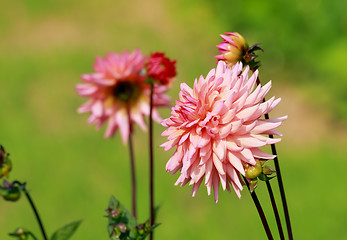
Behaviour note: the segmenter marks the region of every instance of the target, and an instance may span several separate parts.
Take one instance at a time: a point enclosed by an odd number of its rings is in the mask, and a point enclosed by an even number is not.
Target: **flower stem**
[[[290,220],[288,207],[285,194],[282,178],[276,149],[275,144],[271,144],[271,146],[272,154],[276,156],[274,159],[275,168],[276,172],[277,179],[280,191],[281,198],[284,212],[285,216],[286,223],[289,240],[293,240],[292,230]],[[269,114],[266,113],[264,116],[265,116],[265,119],[269,119]],[[260,85],[260,80],[258,76],[257,79],[257,85]],[[269,138],[273,138],[273,134],[272,136],[270,133]],[[265,102],[265,98],[264,97],[263,102]]]
[[[133,132],[131,120],[130,110],[128,106],[127,111],[129,127],[129,137],[128,141],[129,147],[130,163],[131,167],[131,175],[132,193],[132,212],[135,219],[137,218],[136,198],[136,181],[135,164],[133,148],[132,132]]]
[[[43,236],[43,239],[46,240],[48,239],[42,222],[40,218],[39,214],[31,197],[29,193],[26,188],[26,183],[20,183],[19,181],[15,181],[12,183],[16,183],[19,184],[21,189],[25,194],[29,202],[31,207],[34,212],[35,216],[40,228],[41,232]]]
[[[254,190],[252,191],[254,192],[250,193],[253,201],[257,209],[259,215],[261,219],[264,229],[269,240],[273,240],[273,237],[267,221],[264,213],[260,203]],[[249,190],[250,190],[249,184],[246,178],[244,177],[243,176],[244,181],[246,184]]]
[[[150,100],[150,104],[149,123],[149,144],[150,164],[149,168],[150,172],[149,176],[150,188],[150,226],[152,227],[155,223],[154,204],[154,170],[153,151],[153,121],[152,117],[153,111],[153,97],[154,83],[151,83]],[[153,240],[153,231],[151,231],[150,234],[150,240]]]
[[[279,187],[280,191],[281,198],[285,216],[287,229],[289,240],[293,240],[293,238],[290,220],[288,208],[285,193],[282,178],[276,149],[275,144],[271,144],[272,154],[276,156],[274,159],[276,173]],[[265,118],[268,119],[268,114],[267,115],[266,113]],[[270,138],[273,138],[273,135],[269,135]]]
[[[284,235],[280,218],[277,207],[273,193],[272,188],[270,182],[271,181],[266,181],[266,185],[268,190],[271,201],[272,206],[275,216],[278,229],[281,240],[285,240]]]

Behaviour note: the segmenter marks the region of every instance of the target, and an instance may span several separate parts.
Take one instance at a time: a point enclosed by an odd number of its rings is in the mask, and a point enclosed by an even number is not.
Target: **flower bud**
[[[105,217],[107,217],[111,219],[118,219],[121,215],[121,211],[119,209],[115,209],[110,208],[106,209],[106,212],[109,214]]]
[[[257,50],[264,50],[256,44],[250,47],[247,42],[243,36],[236,32],[232,33],[230,32],[226,32],[225,35],[221,34],[223,41],[221,44],[217,45],[218,51],[222,54],[215,56],[218,60],[225,61],[226,64],[231,67],[238,62],[242,62],[244,66],[249,65],[251,69],[256,70],[260,65],[260,63],[255,61],[257,56],[254,52]]]
[[[2,187],[0,187],[0,194],[6,201],[10,201],[14,202],[18,200],[19,199],[21,195],[21,191],[19,187],[14,185],[14,184],[7,182],[9,181],[4,180],[3,183],[4,186]]]
[[[262,166],[259,160],[256,160],[256,164],[254,165],[244,164],[245,173],[245,177],[251,179],[256,179],[262,172]]]
[[[163,85],[168,85],[169,87],[171,83],[176,75],[176,66],[175,68],[176,61],[170,61],[170,59],[166,57],[165,57],[164,53],[156,52],[152,54],[151,54],[146,65],[147,70],[147,74],[149,78],[153,78],[156,82],[158,82]]]
[[[122,233],[125,233],[127,229],[127,227],[125,223],[118,223],[116,226],[118,230]]]
[[[0,178],[5,177],[3,176],[8,177],[8,175],[12,168],[12,163],[10,159],[8,158],[9,154],[5,152],[5,151],[2,145],[0,145]]]
[[[221,44],[217,45],[218,49],[218,51],[222,54],[215,57],[217,58],[217,59],[225,61],[229,66],[233,66],[235,64],[239,61],[242,61],[243,57],[245,53],[248,48],[248,44],[244,38],[243,37],[243,36],[236,32],[232,33],[230,32],[226,32],[225,35],[219,35],[222,37],[223,41]]]
[[[37,239],[32,232],[29,231],[25,229],[21,228],[17,228],[13,233],[9,233],[10,236],[14,237],[19,240],[26,240],[33,239]]]
[[[150,223],[148,219],[147,221],[141,224],[138,224],[136,227],[137,233],[142,236],[143,235],[145,235],[150,229]]]
[[[116,237],[116,239],[130,239],[128,238],[129,236],[129,231],[127,231],[127,227],[125,223],[119,222],[121,223],[118,223],[114,225],[113,226],[113,231],[111,236],[114,237]]]

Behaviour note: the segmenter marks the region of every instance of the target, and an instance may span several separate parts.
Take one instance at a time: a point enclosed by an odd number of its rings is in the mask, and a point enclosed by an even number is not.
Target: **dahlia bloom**
[[[263,103],[262,100],[271,87],[271,82],[255,88],[258,70],[249,78],[249,66],[242,72],[242,63],[238,63],[232,68],[227,67],[225,62],[219,61],[216,69],[212,69],[205,78],[201,77],[195,80],[193,90],[186,84],[182,82],[179,98],[176,102],[176,106],[172,107],[171,117],[162,121],[162,125],[168,128],[161,134],[168,137],[168,141],[160,146],[168,150],[176,146],[176,151],[166,164],[166,170],[175,173],[180,170],[180,175],[175,185],[181,184],[182,186],[188,183],[193,186],[192,191],[194,197],[200,185],[204,180],[209,196],[213,185],[215,200],[217,204],[220,183],[223,190],[230,190],[231,185],[240,199],[243,182],[240,175],[245,175],[244,163],[256,165],[255,159],[272,159],[276,156],[265,153],[258,148],[271,144],[278,143],[280,139],[272,139],[262,135],[265,134],[282,135],[274,129],[279,126],[286,117],[276,118],[267,120],[259,118],[264,114],[268,113],[280,102],[281,98],[275,99],[274,97]]]
[[[143,73],[146,57],[141,54],[138,49],[132,53],[124,52],[121,54],[113,53],[109,53],[105,58],[97,57],[93,66],[96,73],[83,74],[81,78],[85,83],[76,85],[76,89],[79,95],[91,99],[78,109],[78,113],[92,112],[87,122],[91,124],[95,123],[98,130],[107,120],[108,124],[104,137],[107,138],[112,137],[119,128],[123,142],[126,143],[130,133],[129,126],[128,111],[130,115],[131,123],[137,123],[144,131],[146,127],[144,116],[149,114],[149,105],[150,85],[144,81],[146,77]],[[160,86],[154,85],[153,108],[153,118],[157,121],[161,120],[160,116],[156,110],[157,107],[168,106],[170,98],[165,95],[167,88],[164,86]]]
[[[176,75],[176,66],[175,68],[176,61],[170,61],[170,59],[166,57],[165,57],[164,53],[156,52],[152,54],[151,54],[146,65],[148,77],[152,78],[158,81],[160,84],[165,85],[170,85]]]

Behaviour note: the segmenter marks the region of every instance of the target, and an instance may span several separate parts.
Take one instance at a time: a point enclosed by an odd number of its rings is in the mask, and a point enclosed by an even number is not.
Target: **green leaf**
[[[57,230],[56,231],[52,236],[50,239],[51,240],[68,240],[72,236],[79,226],[81,222],[81,220],[80,220],[68,224]]]

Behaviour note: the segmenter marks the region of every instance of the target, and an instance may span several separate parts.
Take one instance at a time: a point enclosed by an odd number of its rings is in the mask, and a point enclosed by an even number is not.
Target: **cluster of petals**
[[[170,117],[162,121],[162,125],[168,128],[161,134],[168,137],[168,141],[161,145],[166,150],[177,147],[174,153],[167,163],[166,170],[174,174],[179,171],[180,175],[175,185],[181,184],[182,186],[188,183],[192,186],[192,193],[194,197],[203,181],[210,196],[213,187],[216,204],[218,200],[219,187],[229,191],[233,188],[239,198],[241,192],[243,183],[240,173],[245,176],[244,163],[255,165],[255,159],[272,159],[276,156],[265,153],[258,148],[279,142],[279,138],[273,139],[263,135],[268,134],[282,136],[275,128],[279,127],[286,117],[267,119],[261,119],[262,115],[270,112],[281,100],[274,97],[265,102],[262,101],[272,85],[270,81],[265,86],[256,85],[258,71],[249,77],[249,66],[243,71],[242,63],[237,63],[233,68],[227,67],[225,62],[219,61],[216,69],[212,69],[205,78],[201,75],[199,80],[195,80],[193,89],[186,84],[182,82],[179,98],[172,110]]]
[[[119,128],[124,144],[130,135],[129,118],[131,124],[136,123],[145,131],[146,125],[143,117],[149,115],[150,107],[150,85],[145,82],[146,78],[144,70],[146,59],[138,49],[131,53],[125,51],[121,54],[113,53],[109,53],[105,58],[97,57],[93,67],[96,72],[82,75],[81,78],[84,82],[83,84],[77,84],[76,89],[79,95],[90,99],[78,109],[79,113],[91,112],[88,123],[95,124],[97,129],[107,122],[107,126],[105,134],[105,138],[112,137]],[[170,98],[164,94],[167,90],[167,86],[154,85],[153,100],[153,119],[157,121],[161,121],[160,116],[156,110],[157,107],[168,106]]]
[[[220,60],[224,61],[230,66],[232,66],[238,62],[243,60],[243,57],[245,53],[248,48],[248,44],[244,38],[243,36],[236,32],[226,32],[223,36],[223,34],[220,35],[223,40],[219,45],[217,45],[218,50],[221,54],[214,57]]]
[[[158,81],[160,84],[165,85],[170,85],[176,75],[176,66],[175,68],[176,61],[171,61],[169,58],[165,57],[165,53],[156,52],[152,54],[151,54],[146,64],[147,73],[148,77],[152,78]]]

